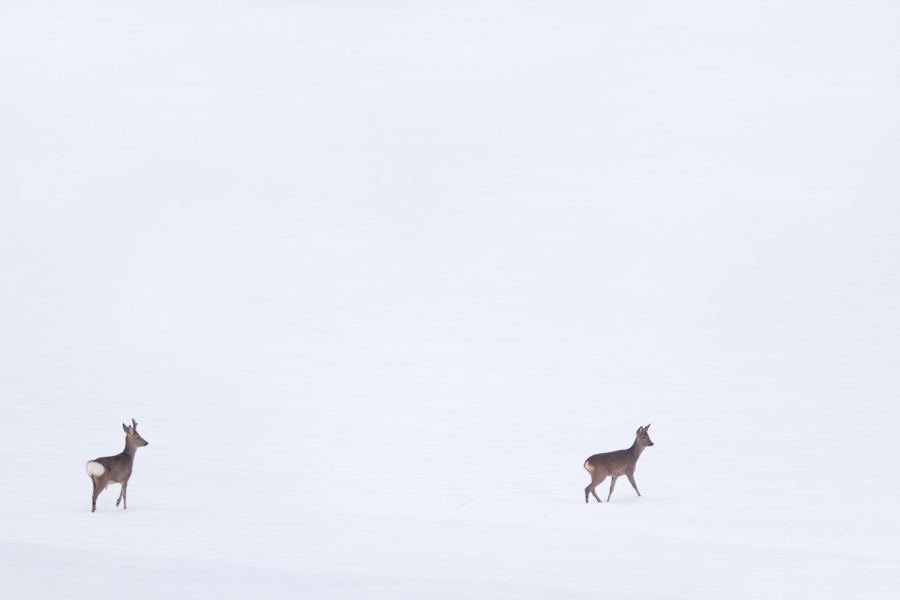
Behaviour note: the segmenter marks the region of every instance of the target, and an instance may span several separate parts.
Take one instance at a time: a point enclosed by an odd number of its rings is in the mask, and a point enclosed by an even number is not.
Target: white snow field
[[[0,2],[0,598],[584,599],[895,598],[900,590],[900,449],[900,34],[900,4],[893,1],[330,1],[90,1]],[[655,446],[644,451],[635,474],[642,498],[622,478],[610,503],[584,502],[587,456],[630,446],[637,428],[648,423]],[[138,450],[126,510],[114,507],[119,485],[104,491],[92,515],[86,461],[120,452],[132,416],[150,445]]]

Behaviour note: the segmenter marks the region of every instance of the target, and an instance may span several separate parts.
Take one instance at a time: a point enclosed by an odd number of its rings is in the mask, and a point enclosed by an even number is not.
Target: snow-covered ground
[[[446,1],[130,1],[0,2],[0,594],[1,598],[605,598],[890,598],[900,589],[900,464],[896,428],[900,414],[900,5],[893,1]],[[637,464],[640,499],[623,479],[609,504],[584,504],[585,457],[631,445],[637,427],[651,422],[654,442]],[[85,461],[122,451],[122,423],[134,417],[150,445],[138,451],[127,511],[114,508],[118,485],[104,492],[93,515]]]

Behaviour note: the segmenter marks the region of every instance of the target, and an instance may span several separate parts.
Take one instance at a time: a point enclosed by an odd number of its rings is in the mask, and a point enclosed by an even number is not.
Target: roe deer
[[[609,494],[607,502],[611,497],[618,476],[626,475],[639,497],[640,493],[634,479],[634,473],[637,461],[645,447],[654,445],[647,432],[650,427],[649,423],[646,427],[641,427],[637,430],[635,443],[629,449],[597,454],[592,456],[584,463],[584,468],[591,474],[591,484],[585,488],[585,500],[589,503],[589,495],[593,494],[597,501],[602,502],[594,490],[608,475],[612,477]]]
[[[118,455],[99,458],[86,463],[86,470],[93,482],[92,513],[96,511],[96,500],[100,493],[110,485],[114,483],[121,483],[121,493],[116,503],[117,507],[120,502],[124,502],[123,508],[127,508],[127,486],[132,470],[136,449],[149,444],[137,433],[137,423],[132,419],[133,426],[122,425],[126,435],[126,443],[124,451]]]

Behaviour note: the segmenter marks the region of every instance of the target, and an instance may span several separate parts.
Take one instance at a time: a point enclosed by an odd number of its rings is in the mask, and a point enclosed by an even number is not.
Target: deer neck
[[[631,452],[634,456],[636,461],[643,451],[645,447],[638,443],[637,438],[630,449]]]
[[[133,460],[136,452],[137,446],[131,438],[126,438],[126,442],[125,447],[123,454],[127,455],[131,460]]]

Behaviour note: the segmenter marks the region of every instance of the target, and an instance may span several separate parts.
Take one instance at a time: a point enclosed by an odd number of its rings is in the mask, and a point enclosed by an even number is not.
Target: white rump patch
[[[584,468],[590,472],[594,472],[594,468],[590,463],[586,461],[584,465]]]
[[[105,469],[103,465],[98,462],[94,461],[89,461],[86,465],[86,470],[89,476],[93,477],[97,477],[101,476],[105,473]]]

